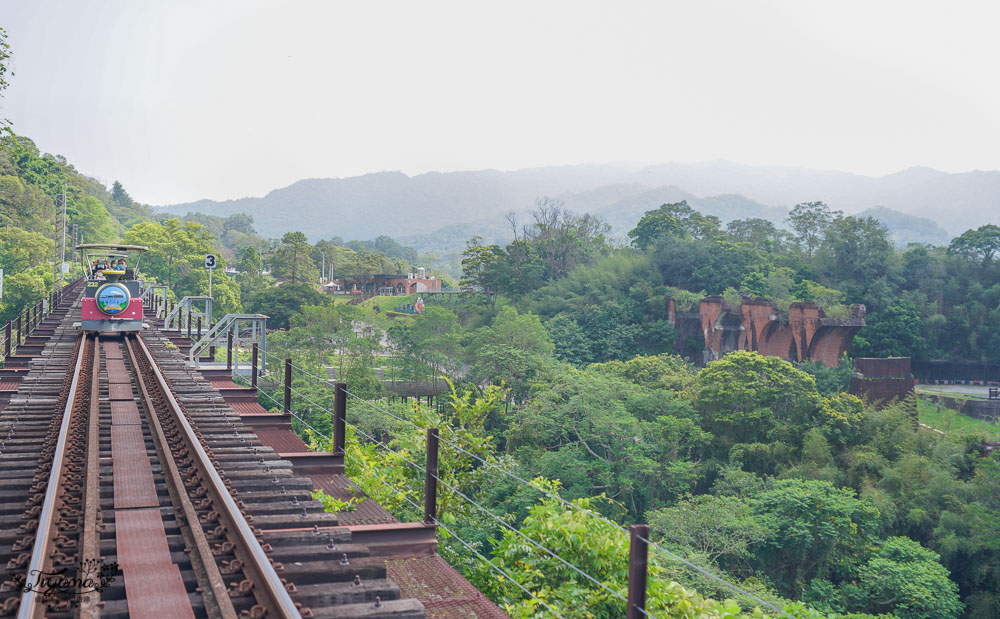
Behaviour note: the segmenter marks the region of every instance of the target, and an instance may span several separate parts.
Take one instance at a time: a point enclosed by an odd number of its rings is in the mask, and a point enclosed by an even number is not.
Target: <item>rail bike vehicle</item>
[[[142,282],[137,278],[140,256],[149,249],[143,246],[108,244],[82,244],[77,246],[87,280],[82,303],[80,329],[85,332],[137,332],[142,330],[143,319]]]

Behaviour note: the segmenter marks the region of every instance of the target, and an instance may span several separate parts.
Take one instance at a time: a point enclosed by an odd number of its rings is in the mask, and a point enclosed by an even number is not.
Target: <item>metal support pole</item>
[[[255,341],[252,346],[251,363],[251,387],[256,389],[258,378],[258,356],[259,352],[258,345]]]
[[[22,333],[23,327],[22,314],[18,314],[17,319],[17,345],[20,346],[22,341]]]
[[[202,318],[198,316],[197,323],[197,327],[196,331],[197,335],[197,340],[195,341],[200,341],[200,340],[202,336]]]
[[[626,619],[640,619],[645,616],[648,563],[648,543],[650,526],[642,524],[630,525],[631,538],[630,545],[628,577],[629,581]]]
[[[241,344],[239,334],[239,321],[235,320],[232,324],[232,330],[234,346],[233,363],[233,369],[234,373],[239,373],[239,351]]]
[[[424,523],[433,525],[436,521],[437,495],[438,453],[439,436],[437,428],[427,428],[427,446],[425,480],[425,492]]]
[[[283,410],[284,414],[291,414],[291,397],[292,375],[292,362],[290,358],[285,358],[284,375],[284,395]]]
[[[67,211],[67,197],[65,191],[65,185],[63,185],[62,202],[62,223],[61,246],[60,260],[58,265],[59,271],[59,279],[60,283],[65,283],[65,276],[63,272],[63,264],[66,259],[66,233]]]
[[[346,401],[346,384],[341,382],[335,383],[334,422],[334,453],[345,454]]]
[[[192,334],[192,319],[190,310],[187,314],[187,337],[190,341]]]
[[[231,370],[232,368],[233,341],[232,336],[232,331],[227,331],[227,370]]]
[[[4,328],[5,332],[4,359],[9,359],[11,355],[12,335],[12,323],[8,320]]]

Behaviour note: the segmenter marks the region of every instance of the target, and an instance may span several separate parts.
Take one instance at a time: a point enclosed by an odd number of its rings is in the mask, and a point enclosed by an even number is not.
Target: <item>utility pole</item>
[[[66,199],[65,186],[63,183],[62,204],[62,228],[61,249],[61,253],[59,267],[60,279],[60,283],[64,283],[63,263],[65,263],[66,255],[65,249],[66,233]]]
[[[326,269],[325,256],[325,252],[326,251],[322,252],[322,261],[321,278],[320,283],[322,284],[324,279],[326,279]]]

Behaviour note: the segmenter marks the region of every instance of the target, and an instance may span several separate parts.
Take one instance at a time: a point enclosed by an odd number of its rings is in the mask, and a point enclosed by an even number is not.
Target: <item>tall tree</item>
[[[532,212],[533,224],[524,230],[524,239],[533,245],[545,266],[547,278],[554,279],[563,277],[573,268],[585,264],[606,253],[608,248],[606,237],[611,228],[600,218],[587,214],[579,216],[566,209],[561,202],[542,197],[536,204],[536,209]]]
[[[669,205],[666,204],[655,210],[647,211],[634,228],[628,232],[628,237],[632,239],[632,243],[637,249],[644,250],[650,248],[662,237],[684,235],[684,227],[678,219],[670,214]]]
[[[821,402],[813,377],[795,368],[788,362],[777,357],[763,356],[755,352],[735,351],[709,364],[698,376],[699,387],[695,403],[703,417],[703,428],[713,433],[725,452],[736,442],[765,442],[776,439],[790,440],[818,414]]]
[[[487,295],[491,308],[495,307],[497,297],[503,290],[504,277],[503,273],[506,254],[497,244],[481,245],[482,237],[476,235],[468,241],[466,250],[462,253],[462,277],[459,284],[465,288],[479,288]]]
[[[834,288],[846,292],[850,302],[864,301],[871,308],[885,307],[880,301],[886,294],[889,281],[897,276],[893,248],[887,228],[879,221],[871,217],[858,217],[849,216],[837,218],[827,226],[821,248],[817,253],[817,261],[828,282],[835,282]]]
[[[310,246],[304,233],[296,231],[284,234],[281,239],[280,244],[270,262],[272,275],[278,279],[292,283],[301,282],[317,282],[319,277],[318,270],[310,255]]]
[[[836,218],[842,215],[842,211],[832,211],[824,202],[802,202],[793,208],[786,220],[797,236],[796,240],[799,246],[805,253],[807,257],[811,257],[822,241],[827,229]]]
[[[1000,253],[1000,226],[992,224],[986,224],[974,230],[968,230],[952,240],[948,248],[948,254],[956,255],[984,266],[990,265],[995,257]]]
[[[105,207],[99,200],[91,196],[81,196],[71,201],[67,209],[67,216],[70,224],[78,224],[81,242],[89,243],[114,241],[119,232],[119,227]]]
[[[749,244],[758,250],[772,252],[780,249],[788,233],[777,229],[773,223],[765,219],[759,218],[736,219],[728,223],[726,229],[727,233],[737,241]]]

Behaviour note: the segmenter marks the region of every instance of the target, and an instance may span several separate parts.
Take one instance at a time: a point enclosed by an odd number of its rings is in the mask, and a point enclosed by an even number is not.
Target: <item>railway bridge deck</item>
[[[367,497],[352,512],[329,513],[311,496],[314,488],[342,498],[363,494],[345,477],[341,454],[310,452],[285,415],[268,413],[257,402],[255,390],[235,384],[225,371],[196,369],[186,365],[180,341],[151,319],[141,335],[88,336],[79,334],[80,287],[67,288],[0,369],[0,558],[7,566],[7,578],[0,590],[0,613],[10,616],[209,617],[501,617],[506,616],[436,555],[435,527],[421,523],[402,523]]]

